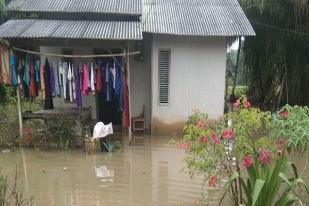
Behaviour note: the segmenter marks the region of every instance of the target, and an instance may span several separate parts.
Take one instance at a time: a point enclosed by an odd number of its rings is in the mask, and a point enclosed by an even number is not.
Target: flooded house
[[[85,65],[94,69],[95,75],[89,72],[89,91],[80,90],[80,106],[76,96],[70,99],[70,91],[62,80],[58,87],[62,91],[52,97],[54,107],[69,108],[75,107],[90,108],[92,118],[96,121],[110,122],[130,128],[132,119],[139,117],[147,130],[153,133],[169,133],[181,131],[184,123],[195,108],[208,112],[210,120],[215,120],[223,114],[224,102],[227,40],[235,36],[251,36],[255,34],[237,0],[127,0],[12,0],[7,6],[7,10],[11,18],[0,26],[0,37],[8,42],[11,48],[15,48],[26,52],[37,51],[43,64],[48,59],[49,64],[58,69],[66,70],[76,68],[83,70]],[[114,81],[107,80],[101,90],[108,88],[112,93],[97,91],[98,82],[96,76],[102,66],[102,74],[107,69],[110,76],[118,64],[122,73],[121,84],[122,97],[112,98],[116,93]],[[63,67],[63,62],[68,62],[67,67]]]

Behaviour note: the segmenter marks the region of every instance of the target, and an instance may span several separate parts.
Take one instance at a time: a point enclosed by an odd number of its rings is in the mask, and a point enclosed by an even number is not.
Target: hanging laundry
[[[83,80],[82,91],[83,95],[87,95],[88,93],[88,88],[89,80],[87,66],[85,63],[83,66]]]
[[[68,74],[67,76],[69,88],[69,96],[70,102],[73,102],[73,94],[72,81],[73,77],[72,76],[72,72],[71,65],[69,62],[68,70]]]
[[[124,126],[125,128],[129,128],[130,126],[130,117],[129,104],[130,106],[129,98],[129,94],[128,79],[128,75],[127,71],[128,72],[126,67],[125,65],[124,80],[125,87],[124,92],[124,107],[125,105],[124,112]]]
[[[54,71],[54,67],[51,63],[50,65],[50,87],[53,98],[54,97],[56,96],[55,85],[55,80]]]
[[[63,86],[63,67],[62,62],[59,62],[58,73],[59,77],[58,75],[59,85],[60,87]]]
[[[63,82],[62,81],[63,87],[63,92],[64,100],[68,99],[67,98],[67,80],[68,68],[68,64],[67,62],[63,62],[62,66],[62,70]]]
[[[72,90],[73,94],[73,100],[76,100],[76,89],[75,78],[73,64],[71,69],[72,75],[71,73],[72,77],[72,89],[73,91]]]
[[[34,65],[35,63],[33,58],[31,58],[30,61],[30,93],[31,97],[35,98],[37,95],[35,80],[35,65]]]
[[[59,69],[57,65],[58,64],[55,64],[53,69],[54,75],[55,86],[54,84],[55,88],[55,96],[57,96],[57,97],[61,96],[59,82],[59,71],[58,71]]]
[[[40,66],[40,81],[41,79],[40,84],[41,82],[40,87],[42,95],[42,100],[45,100],[45,95],[46,97],[45,90],[45,80],[44,67],[45,67],[42,63]],[[21,62],[20,63],[21,65]]]
[[[30,59],[29,54],[27,54],[25,55],[24,64],[24,68],[23,81],[29,89],[30,83],[30,68],[29,70],[30,64]]]
[[[81,80],[79,68],[77,64],[74,68],[75,84],[76,102],[77,106],[80,110],[82,108],[82,104],[81,89],[81,83],[80,78]]]
[[[96,82],[96,88],[97,92],[102,92],[103,87],[102,80],[102,74],[103,76],[102,71],[102,64],[99,64],[98,71],[97,69]]]
[[[17,84],[17,76],[16,72],[15,57],[13,52],[11,49],[10,54],[10,66],[11,78],[11,82],[13,86],[16,86]]]
[[[109,101],[107,102],[111,101],[110,86],[110,74],[109,65],[107,62],[105,69],[105,87],[106,97],[106,101]]]
[[[40,83],[40,62],[41,61],[37,60],[35,62],[35,79],[36,83]]]
[[[91,75],[91,68],[90,64],[87,64],[87,68],[88,78],[88,92],[90,90],[91,92],[91,83],[90,79]]]
[[[44,73],[45,89],[45,101],[44,108],[45,110],[49,109],[53,109],[54,108],[52,96],[51,92],[50,83],[50,74],[51,74],[50,70],[50,66],[47,57],[45,61]]]
[[[123,108],[124,103],[123,92],[123,86],[124,88],[123,81],[123,74],[122,69],[120,65],[121,64],[117,62],[116,65],[116,70],[115,87],[115,96],[118,97],[119,106],[118,109],[121,112],[123,112],[124,109]]]
[[[113,88],[115,91],[116,77],[116,64],[114,61],[114,64],[112,68],[111,69],[112,78],[113,84]]]
[[[91,91],[92,95],[95,95],[95,89],[94,78],[95,80],[94,75],[94,70],[93,63],[91,63],[91,70],[90,79]]]
[[[1,47],[1,77],[2,77],[1,79],[4,84],[11,85],[11,76],[9,66],[9,52],[7,48],[3,47]]]

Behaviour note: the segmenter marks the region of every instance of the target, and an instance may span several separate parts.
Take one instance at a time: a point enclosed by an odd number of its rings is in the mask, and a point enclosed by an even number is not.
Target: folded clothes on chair
[[[95,139],[99,138],[103,138],[110,134],[113,134],[113,130],[112,123],[110,123],[106,125],[105,126],[103,122],[99,122],[95,125],[93,133],[93,137],[91,138]]]

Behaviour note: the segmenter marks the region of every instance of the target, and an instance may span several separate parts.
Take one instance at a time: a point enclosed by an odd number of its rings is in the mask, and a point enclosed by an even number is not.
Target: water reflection
[[[75,151],[63,152],[46,152],[31,150],[18,150],[13,152],[0,154],[0,162],[4,173],[8,174],[12,177],[16,168],[21,172],[20,179],[27,195],[33,195],[36,205],[130,205],[135,206],[160,205],[191,205],[192,202],[200,197],[201,189],[201,178],[190,179],[187,174],[180,172],[184,165],[182,161],[184,157],[184,152],[173,147],[167,144],[170,138],[156,138],[147,138],[135,146],[126,147],[123,152],[112,153],[104,153],[88,155],[82,152]]]

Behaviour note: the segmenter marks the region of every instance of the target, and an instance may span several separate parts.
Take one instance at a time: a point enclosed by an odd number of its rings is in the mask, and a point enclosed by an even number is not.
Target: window
[[[169,81],[170,63],[170,55],[171,51],[168,49],[160,49],[159,52],[159,103],[162,104],[168,104],[169,102]]]

